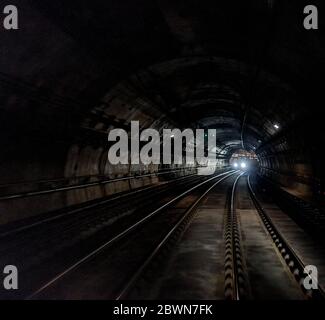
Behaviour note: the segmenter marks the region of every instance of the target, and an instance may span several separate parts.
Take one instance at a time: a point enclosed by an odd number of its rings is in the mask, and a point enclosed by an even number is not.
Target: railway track
[[[202,206],[208,197],[213,198],[216,187],[220,188],[219,192],[228,195],[225,199],[223,234],[223,246],[214,249],[223,254],[222,268],[215,269],[219,276],[223,274],[223,298],[233,300],[268,299],[309,299],[324,300],[324,295],[322,287],[317,290],[305,290],[303,285],[305,265],[268,216],[255,193],[247,173],[234,170],[230,170],[211,177],[184,177],[172,183],[134,193],[111,200],[74,213],[67,212],[39,222],[0,233],[1,242],[0,247],[1,261],[5,260],[17,263],[24,258],[22,278],[28,279],[18,296],[9,296],[9,298],[42,299],[120,299],[146,298],[147,286],[157,287],[159,275],[156,271],[165,272],[166,263],[178,246],[182,243],[184,235],[192,227],[193,218],[198,216]],[[111,212],[124,212],[124,216],[115,215]],[[184,272],[190,267],[183,265]],[[159,289],[155,289],[159,298]],[[133,207],[138,209],[129,211]],[[48,257],[46,250],[50,251]]]
[[[267,178],[257,175],[256,177],[258,182],[269,195],[271,195],[276,202],[291,218],[314,238],[318,242],[325,243],[324,233],[325,229],[325,210],[323,209],[321,204],[314,204],[306,201],[291,194],[278,186],[273,182]]]
[[[237,300],[268,298],[268,294],[256,288],[256,282],[253,278],[259,278],[258,286],[264,286],[264,290],[269,288],[278,294],[285,294],[286,289],[293,294],[293,299],[311,299],[322,300],[325,298],[323,290],[320,286],[317,290],[306,290],[303,284],[306,277],[313,279],[311,275],[304,274],[304,270],[305,266],[294,250],[285,239],[264,210],[255,193],[250,182],[250,176],[246,176],[243,172],[234,182],[231,193],[229,210],[226,222],[225,233],[226,252],[225,259],[225,295],[226,299]],[[249,223],[253,223],[253,219],[248,217],[248,212],[246,218],[239,216],[238,211],[242,212],[245,210],[238,210],[239,203],[236,204],[236,192],[238,185],[240,179],[246,179],[249,196],[254,206],[255,211],[265,232],[268,236],[268,240],[272,242],[274,251],[278,254],[272,256],[278,258],[285,267],[283,267],[283,274],[287,275],[288,283],[291,283],[292,289],[284,282],[280,283],[278,276],[280,273],[280,267],[269,262],[269,268],[265,268],[265,271],[256,271],[256,268],[252,268],[249,264],[259,261],[258,252],[253,253],[249,253],[251,244],[244,243],[249,241],[247,234],[249,231],[255,232],[254,237],[255,241],[254,248],[257,252],[256,246],[258,241],[267,245],[267,241],[259,240],[257,225],[253,228],[249,228],[245,219],[249,219]],[[301,291],[301,298],[297,290],[293,290],[292,281],[293,277]],[[275,275],[273,286],[263,284],[263,281],[267,282],[268,278],[272,281],[270,274]],[[271,256],[266,247],[264,251],[266,261]],[[241,196],[243,196],[243,189],[241,189]],[[275,299],[280,297],[274,294]]]
[[[196,223],[190,218],[184,218],[183,225],[173,237],[173,233],[179,226],[175,227],[154,250],[124,287],[116,299],[203,299],[253,300],[258,299],[288,299],[301,300],[310,299],[323,300],[324,296],[321,286],[318,290],[306,290],[303,285],[303,281],[308,275],[303,272],[305,266],[299,258],[292,247],[288,244],[267,215],[255,194],[249,179],[246,173],[238,173],[234,179],[224,179],[217,192],[211,192],[215,186],[202,195],[201,201],[186,214],[190,217],[196,216]],[[202,240],[202,230],[213,231],[215,235]],[[223,229],[223,239],[215,240],[222,236],[216,232],[217,228]],[[215,224],[222,222],[220,215],[223,215],[224,228]],[[210,226],[213,222],[216,229],[207,228],[207,220]],[[224,200],[215,202],[215,198]],[[192,245],[197,245],[195,250]],[[228,189],[228,196],[221,196],[227,194]]]
[[[245,295],[246,287],[246,280],[245,274],[243,268],[243,257],[241,245],[241,239],[238,219],[235,206],[235,199],[236,187],[239,180],[245,173],[241,173],[235,180],[232,187],[229,207],[229,211],[227,215],[225,226],[225,295],[226,299],[239,300],[241,296]]]
[[[195,210],[202,200],[210,191],[223,181],[234,174],[229,174],[218,180],[214,183],[198,197],[195,201],[185,212],[182,216],[177,222],[167,233],[150,254],[140,266],[127,283],[125,284],[116,297],[116,301],[125,298],[132,288],[133,288],[137,281],[148,266],[158,255],[163,248],[167,248],[168,244],[175,241],[185,229],[188,224],[190,223],[191,219],[195,213]]]
[[[78,261],[88,260],[89,257],[123,237],[153,216],[183,197],[193,190],[204,185],[215,178],[192,176],[178,179],[172,183],[164,184],[160,186],[134,192],[129,195],[106,200],[70,211],[23,226],[2,232],[0,236],[2,240],[0,245],[1,261],[17,265],[20,271],[21,279],[28,279],[23,285],[19,298],[25,297],[28,292],[34,291],[35,284],[59,273],[58,271],[67,270],[66,265],[74,266],[79,265]],[[174,198],[175,187],[181,195]],[[232,170],[219,174],[222,176],[232,172]]]
[[[73,244],[78,245],[83,239],[88,240],[92,236],[105,230],[119,220],[124,220],[135,212],[135,207],[142,208],[141,205],[147,198],[147,207],[150,203],[155,205],[154,201],[159,201],[159,197],[164,197],[169,196],[172,192],[171,188],[185,188],[189,185],[195,184],[199,178],[192,176],[178,179],[172,183],[146,188],[83,206],[55,214],[48,218],[42,219],[16,227],[8,229],[0,233],[0,252],[1,256],[0,261],[11,261],[12,264],[18,264],[22,270],[32,267],[39,262],[37,258],[41,255],[50,257],[53,253],[61,251],[66,247],[73,247]],[[30,259],[30,257],[35,257],[35,259]]]
[[[5,225],[0,227],[0,238],[2,238],[10,235],[14,235],[22,231],[24,231],[58,220],[62,218],[65,219],[69,216],[100,208],[104,205],[105,209],[108,205],[117,203],[118,201],[131,200],[136,197],[138,198],[146,192],[146,195],[151,192],[157,194],[167,188],[172,184],[184,181],[189,178],[198,179],[197,174],[192,174],[190,175],[184,176],[167,182],[160,185],[149,186],[141,188],[128,192],[123,192],[119,194],[102,199],[89,201],[90,202],[57,210],[53,212],[41,214],[35,217],[25,219],[21,222],[10,223],[9,226]],[[16,195],[26,197],[26,194]],[[59,192],[58,189],[54,189],[54,192]]]
[[[74,190],[86,189],[86,188],[98,186],[103,186],[114,183],[125,181],[130,181],[143,178],[163,176],[178,173],[186,172],[187,170],[183,168],[179,168],[172,170],[161,170],[157,172],[123,177],[111,179],[100,178],[97,176],[83,176],[79,177],[80,179],[84,179],[89,180],[92,178],[97,180],[92,182],[76,183],[69,184],[69,179],[67,178],[47,180],[33,181],[22,183],[17,183],[7,184],[0,185],[0,189],[8,189],[16,187],[21,187],[25,185],[36,185],[38,190],[32,190],[16,193],[12,193],[4,194],[0,195],[0,201],[5,201],[17,199],[27,198],[69,191]],[[50,185],[51,183],[55,183],[68,184],[68,185],[54,187],[46,187],[46,185]],[[191,169],[197,169],[200,167],[195,167]],[[44,183],[45,187],[41,185]],[[78,177],[74,178],[78,179]]]
[[[28,295],[27,299],[50,298],[56,297],[63,298],[74,298],[79,297],[82,292],[91,292],[100,291],[101,286],[98,281],[98,276],[100,275],[101,282],[105,284],[105,293],[98,298],[115,298],[130,274],[142,263],[144,259],[164,234],[169,227],[174,227],[187,209],[189,205],[188,200],[191,207],[193,200],[197,201],[196,197],[200,197],[201,193],[212,184],[214,184],[216,179],[222,180],[235,173],[233,170],[209,178],[192,186],[185,191],[173,197],[163,204],[117,234],[59,273]],[[79,288],[77,293],[74,288],[78,287],[86,274],[90,288],[84,290]],[[93,267],[98,268],[98,271],[94,273]],[[199,193],[195,196],[193,192]]]
[[[268,215],[259,201],[254,190],[250,181],[250,175],[247,179],[247,184],[251,198],[262,221],[279,254],[280,254],[296,280],[305,296],[308,299],[320,300],[324,300],[325,296],[324,289],[319,285],[317,290],[306,290],[303,284],[306,277],[310,278],[310,280],[314,280],[312,275],[304,273],[305,265],[295,251],[295,249],[287,242],[285,238],[277,228]]]

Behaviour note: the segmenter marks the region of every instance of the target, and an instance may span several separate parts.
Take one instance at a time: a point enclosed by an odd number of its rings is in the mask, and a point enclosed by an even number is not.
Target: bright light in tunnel
[[[250,151],[239,149],[232,154],[232,155],[229,161],[229,162],[234,169],[247,170],[251,168],[251,167],[254,168],[257,164],[258,159],[254,151]],[[254,147],[253,145],[252,148]]]
[[[174,138],[174,134],[170,134],[172,135],[169,137]]]
[[[278,124],[274,124],[274,128],[277,129],[281,128],[280,127]]]

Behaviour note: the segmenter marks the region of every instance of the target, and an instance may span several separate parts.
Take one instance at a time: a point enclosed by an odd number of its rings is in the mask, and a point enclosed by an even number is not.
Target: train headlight
[[[241,167],[242,169],[246,168],[246,163],[244,162],[241,163]]]

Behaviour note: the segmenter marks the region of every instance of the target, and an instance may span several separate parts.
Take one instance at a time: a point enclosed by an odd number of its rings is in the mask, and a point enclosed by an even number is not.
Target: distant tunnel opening
[[[248,151],[241,149],[239,149],[232,154],[230,159],[229,161],[229,165],[234,168],[236,169],[247,170],[254,170],[258,168],[258,165],[259,161],[257,156],[254,151]]]
[[[6,46],[1,65],[2,110],[0,120],[2,147],[0,171],[2,194],[9,194],[68,185],[151,174],[143,179],[119,181],[109,186],[96,186],[49,195],[44,201],[17,203],[12,206],[3,205],[3,209],[12,208],[18,212],[27,206],[50,209],[59,203],[62,207],[156,182],[158,178],[152,175],[160,170],[183,170],[181,165],[111,165],[107,159],[107,135],[112,129],[121,128],[129,132],[131,120],[138,120],[143,128],[152,128],[160,131],[166,128],[215,129],[217,142],[215,153],[221,168],[233,162],[232,155],[240,149],[256,154],[259,173],[296,195],[321,201],[325,199],[324,157],[319,148],[325,144],[323,118],[319,102],[323,100],[322,82],[317,80],[324,72],[324,48],[321,33],[307,33],[297,27],[298,23],[286,20],[292,10],[301,10],[297,4],[278,2],[276,13],[271,7],[252,1],[245,10],[228,10],[228,5],[214,2],[198,10],[194,3],[186,3],[187,10],[182,11],[181,7],[170,1],[164,6],[151,2],[139,6],[129,0],[130,11],[109,1],[76,8],[67,3],[65,11],[59,3],[45,1],[20,4],[25,18],[34,28],[23,28],[13,37],[6,33]],[[233,22],[228,33],[220,33],[225,24],[223,18]],[[255,17],[259,17],[260,28],[256,28]],[[75,14],[72,20],[68,13],[71,8]],[[278,25],[269,32],[269,23]],[[29,52],[39,52],[39,56],[31,56]],[[115,15],[107,16],[108,11]]]

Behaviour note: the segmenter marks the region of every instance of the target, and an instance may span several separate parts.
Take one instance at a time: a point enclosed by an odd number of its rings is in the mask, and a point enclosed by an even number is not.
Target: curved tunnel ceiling
[[[106,97],[111,103],[113,99],[123,100],[126,94],[126,87],[131,87],[138,92],[135,99],[142,95],[171,119],[181,127],[206,128],[212,128],[217,130],[217,138],[219,147],[228,151],[243,147],[253,151],[262,143],[269,140],[278,130],[273,125],[280,124],[284,126],[304,112],[295,99],[295,93],[293,89],[275,76],[264,71],[260,72],[259,79],[254,82],[254,103],[250,104],[247,94],[247,86],[250,82],[252,70],[248,65],[237,60],[212,57],[192,57],[173,60],[152,66],[133,75]],[[93,112],[109,116],[111,111],[111,105],[107,102]],[[128,101],[132,105],[136,105],[136,101]],[[119,94],[114,92],[119,90]]]
[[[325,67],[324,0],[223,0],[37,0],[9,1],[19,8],[19,30],[4,30],[0,24],[0,264],[3,268],[3,291],[0,283],[0,298],[36,300],[57,299],[118,299],[118,306],[111,311],[105,306],[105,315],[150,317],[153,313],[180,314],[220,314],[213,304],[187,305],[179,304],[157,305],[152,309],[143,305],[129,307],[125,300],[180,299],[265,300],[297,299],[321,301],[325,296],[325,237],[325,134],[324,117]],[[305,30],[303,23],[305,5],[313,3],[319,10],[319,30]],[[172,129],[214,129],[217,145],[210,146],[210,137],[206,132],[198,139],[187,130],[185,144]],[[133,121],[139,121],[141,129],[154,128],[164,135],[162,140],[155,130],[140,139],[132,133]],[[115,127],[126,130],[115,137],[109,135]],[[206,161],[202,155],[216,157]]]
[[[220,153],[228,155],[240,148],[253,150],[263,158],[298,147],[292,144],[295,140],[316,146],[323,142],[323,137],[314,137],[315,131],[322,130],[317,101],[322,97],[322,84],[318,77],[324,73],[324,35],[321,28],[312,34],[303,29],[301,18],[303,1],[228,1],[224,3],[212,1],[171,1],[167,0],[147,1],[95,1],[75,4],[59,1],[27,1],[21,5],[21,28],[15,35],[5,34],[6,50],[2,52],[1,73],[3,103],[1,123],[4,141],[12,141],[13,137],[20,139],[55,141],[69,146],[76,143],[105,144],[107,132],[114,127],[128,127],[131,120],[140,120],[143,127],[216,128]],[[302,121],[308,133],[296,129]],[[314,1],[319,7],[321,1]]]

